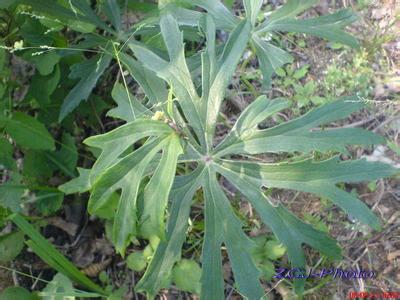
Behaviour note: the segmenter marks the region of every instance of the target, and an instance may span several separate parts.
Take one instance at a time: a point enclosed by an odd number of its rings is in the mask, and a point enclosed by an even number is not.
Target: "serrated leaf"
[[[60,78],[60,70],[59,65],[56,65],[52,73],[46,76],[43,76],[39,74],[35,74],[35,75],[32,79],[29,89],[27,97],[29,96],[34,97],[38,101],[40,105],[49,103],[51,102],[50,97],[56,88],[59,82]]]
[[[36,119],[20,112],[15,112],[11,118],[3,118],[5,125],[5,130],[13,139],[18,145],[24,148],[39,150],[54,150],[55,146],[53,138],[47,130],[45,126]],[[35,139],[31,139],[34,135]]]
[[[75,294],[75,290],[71,281],[66,276],[61,273],[57,273],[53,278],[40,293],[43,300],[64,300],[67,298],[73,300],[75,299],[74,294]]]
[[[56,212],[61,208],[64,197],[63,193],[57,191],[57,190],[55,191],[40,191],[36,193],[36,197],[35,201],[36,207],[40,212],[42,214],[46,216],[50,215]]]
[[[46,156],[47,153],[44,151],[30,150],[24,152],[23,174],[26,179],[29,183],[35,183],[33,184],[41,183],[45,184],[51,176],[56,169]]]
[[[75,18],[82,19],[90,23],[95,25],[100,28],[114,35],[115,31],[110,28],[107,24],[100,19],[92,9],[88,2],[80,0],[69,0],[69,3],[71,8],[74,12],[75,16]]]
[[[14,259],[22,250],[24,246],[24,235],[21,231],[16,231],[11,233],[0,235],[0,262],[4,264]]]
[[[22,47],[24,43],[29,43],[30,45],[40,47],[40,45],[51,45],[53,41],[51,37],[45,34],[46,28],[37,19],[31,18],[26,18],[20,30],[20,35],[22,36],[23,40],[19,42]],[[47,61],[51,61],[54,57],[59,56],[52,51],[50,52],[44,52],[34,49],[32,49],[22,53],[22,57],[27,60],[31,62],[35,63],[36,67],[39,68],[49,69]],[[35,55],[32,53],[43,53],[40,55]],[[43,61],[43,66],[39,63]],[[51,68],[55,65],[53,64],[49,67]],[[48,72],[51,73],[51,71]]]
[[[262,278],[267,281],[271,281],[271,280],[275,274],[275,268],[274,264],[270,261],[269,260],[265,260],[263,263],[258,266],[259,268],[262,272]]]
[[[61,25],[66,25],[72,29],[81,32],[86,33],[93,32],[96,27],[96,24],[93,24],[91,20],[84,15],[70,2],[65,0],[54,2],[49,6],[47,0],[38,0],[33,2],[29,0],[18,0],[22,3],[26,5],[30,5],[36,13],[47,17],[49,19],[43,19],[47,21],[56,19],[57,20],[56,24]],[[106,26],[103,26],[103,29],[107,28],[108,31],[110,29]]]
[[[304,65],[299,69],[294,72],[293,77],[294,78],[298,80],[302,78],[308,73],[309,65]],[[313,82],[311,81],[306,83],[306,87],[308,85],[313,86]]]
[[[73,20],[77,18],[73,11],[66,8],[56,2],[52,3],[50,6],[46,0],[37,0],[33,2],[29,0],[18,0],[22,3],[30,6],[34,9],[52,17],[64,20],[67,19],[71,19]]]
[[[106,54],[100,54],[102,55],[97,55],[88,60],[81,63],[73,66],[70,77],[72,78],[76,78],[79,76],[80,80],[73,89],[72,89],[64,100],[60,110],[59,121],[61,121],[80,104],[80,102],[87,99],[95,86],[98,80],[105,70],[109,65],[111,61],[111,56]]]
[[[96,210],[96,216],[103,219],[109,220],[113,220],[117,209],[121,194],[116,191],[117,192],[112,193],[109,197],[105,202],[105,205]],[[112,236],[111,233],[109,239],[112,240]]]
[[[51,74],[55,68],[55,67],[58,63],[61,57],[57,54],[54,52],[49,52],[44,54],[33,56],[29,60],[35,64],[39,72],[42,76],[47,76]]]

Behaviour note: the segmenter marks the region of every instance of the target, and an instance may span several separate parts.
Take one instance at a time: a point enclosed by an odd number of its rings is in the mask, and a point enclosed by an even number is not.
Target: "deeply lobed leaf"
[[[333,259],[340,259],[340,247],[324,233],[303,222],[282,205],[274,206],[262,192],[261,187],[292,189],[311,193],[328,198],[348,213],[374,228],[379,228],[379,221],[360,200],[337,187],[336,183],[369,180],[394,175],[398,170],[380,163],[369,163],[363,160],[339,162],[337,158],[320,162],[309,160],[293,163],[271,164],[233,159],[239,155],[288,152],[346,152],[346,145],[372,145],[384,142],[381,137],[363,130],[351,128],[325,129],[325,125],[345,117],[363,107],[356,97],[349,97],[318,108],[297,119],[267,129],[259,129],[260,123],[280,111],[289,107],[289,102],[282,98],[268,100],[263,96],[257,99],[243,112],[230,132],[218,146],[214,147],[214,133],[225,91],[249,41],[255,46],[265,76],[270,76],[275,69],[290,61],[291,56],[273,44],[264,40],[264,33],[288,30],[313,34],[321,37],[354,45],[354,40],[344,33],[343,27],[354,20],[353,15],[345,11],[327,16],[297,21],[296,16],[316,2],[290,0],[260,25],[256,24],[261,1],[255,0],[245,1],[246,18],[238,21],[220,1],[196,1],[192,3],[207,10],[206,14],[189,10],[191,3],[184,1],[185,7],[178,10],[176,1],[165,1],[161,3],[160,29],[168,55],[134,40],[128,44],[137,59],[123,53],[118,54],[121,61],[145,92],[152,107],[148,108],[134,98],[119,84],[115,85],[113,95],[119,106],[109,113],[128,122],[124,125],[106,134],[89,138],[85,143],[102,150],[89,175],[85,172],[69,186],[64,186],[65,190],[90,191],[89,211],[95,214],[108,205],[113,194],[118,198],[117,208],[113,214],[114,219],[112,239],[118,251],[123,255],[131,239],[137,236],[149,238],[157,235],[161,240],[149,265],[137,288],[146,291],[149,297],[154,297],[160,289],[167,285],[174,265],[180,258],[190,215],[190,203],[199,187],[203,190],[205,227],[202,257],[201,299],[224,299],[224,283],[222,273],[222,244],[226,247],[233,271],[237,290],[248,299],[260,299],[265,294],[258,279],[260,274],[250,254],[254,244],[243,231],[242,226],[220,184],[220,175],[228,180],[254,206],[262,220],[285,246],[291,263],[297,267],[305,267],[305,259],[302,247],[307,244]],[[189,59],[185,58],[183,36],[179,25],[193,26],[198,24],[206,38],[206,47],[202,53]],[[175,177],[176,167],[181,162],[192,162],[188,165],[195,170],[188,175]],[[227,43],[221,48],[216,41],[216,32],[220,29],[231,31]],[[299,280],[294,283],[300,293],[305,280]],[[166,232],[164,228],[165,209],[169,212]],[[143,201],[143,209],[138,208],[139,193]],[[196,85],[201,74],[201,89]],[[114,27],[118,27],[118,20],[114,19]]]
[[[300,117],[291,121],[266,129],[261,130],[255,129],[245,134],[237,135],[235,127],[230,135],[231,136],[236,134],[236,139],[229,138],[224,140],[216,149],[216,155],[220,157],[227,154],[257,154],[269,152],[293,152],[297,151],[306,153],[312,151],[326,152],[331,150],[346,153],[346,145],[369,145],[380,144],[384,142],[383,138],[371,132],[357,128],[321,129],[316,130],[315,128],[333,121],[344,118],[353,112],[360,109],[364,106],[358,102],[356,97],[349,97],[320,107]]]

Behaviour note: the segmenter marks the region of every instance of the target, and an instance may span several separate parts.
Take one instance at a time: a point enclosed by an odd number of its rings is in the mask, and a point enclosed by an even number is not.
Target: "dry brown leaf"
[[[400,250],[399,250],[392,252],[387,255],[387,259],[390,261],[391,261],[400,256]]]
[[[64,231],[70,235],[71,236],[75,236],[77,232],[78,228],[78,225],[74,223],[70,223],[59,217],[53,217],[46,219],[47,223],[60,229]]]
[[[90,277],[97,277],[100,273],[101,272],[107,268],[107,267],[111,262],[111,258],[109,258],[104,261],[97,263],[91,265],[81,270],[83,273]]]

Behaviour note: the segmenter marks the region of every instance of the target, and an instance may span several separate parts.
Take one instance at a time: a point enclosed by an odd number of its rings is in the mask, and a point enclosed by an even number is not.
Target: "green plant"
[[[73,117],[84,111],[84,119],[99,121],[99,116],[109,105],[91,95],[101,76],[106,75],[114,59],[123,80],[115,83],[111,95],[118,105],[106,114],[127,123],[107,133],[90,137],[84,141],[97,160],[90,170],[86,156],[78,177],[58,187],[65,194],[90,192],[88,209],[91,214],[106,219],[107,233],[119,253],[124,256],[130,243],[140,238],[151,241],[144,251],[127,257],[128,267],[138,271],[149,265],[135,289],[146,291],[150,298],[173,281],[179,288],[201,294],[202,299],[222,299],[224,291],[222,272],[222,244],[230,260],[238,292],[248,299],[260,299],[264,293],[258,278],[271,276],[272,261],[286,252],[293,267],[305,267],[305,259],[302,248],[305,243],[333,259],[340,259],[340,248],[327,234],[302,221],[280,204],[275,206],[262,188],[281,188],[313,193],[331,201],[364,224],[379,229],[379,221],[363,202],[335,185],[342,182],[358,182],[394,175],[397,170],[385,164],[356,160],[341,161],[336,154],[345,153],[348,145],[372,145],[382,143],[385,139],[358,128],[325,128],[332,122],[347,116],[364,107],[358,97],[350,96],[316,109],[297,119],[266,129],[259,129],[259,123],[290,106],[290,101],[284,98],[268,99],[264,96],[258,97],[242,112],[234,126],[221,142],[216,142],[216,129],[225,92],[247,46],[258,59],[265,87],[269,86],[272,75],[293,59],[290,55],[269,38],[275,32],[306,33],[351,46],[357,46],[357,40],[342,29],[357,18],[350,10],[343,10],[330,15],[302,20],[295,17],[317,2],[291,0],[265,18],[261,12],[262,0],[244,0],[245,16],[235,17],[221,2],[212,0],[179,1],[159,1],[159,9],[150,17],[127,30],[123,29],[120,7],[116,0],[96,1],[95,5],[83,0],[58,0],[50,4],[46,1],[10,0],[4,6],[13,6],[22,16],[31,15],[35,17],[20,20],[22,41],[12,31],[6,34],[14,38],[14,47],[5,47],[31,62],[37,67],[28,96],[20,105],[8,105],[11,101],[1,101],[3,113],[0,117],[0,127],[6,135],[0,142],[2,164],[13,170],[11,180],[0,187],[0,203],[10,211],[21,212],[22,197],[26,189],[63,195],[53,187],[36,185],[36,181],[49,176],[47,172],[62,171],[66,177],[74,177],[77,160],[75,142],[71,135],[77,128],[72,125]],[[54,248],[20,214],[13,214],[10,219],[32,240],[27,243],[41,258],[59,272],[92,291],[104,295],[109,293],[92,282]],[[273,232],[277,239],[263,242],[261,258],[253,257],[258,245],[249,238],[223,190],[223,180],[227,180],[253,205],[261,219]],[[196,224],[204,230],[200,286],[198,282],[199,267],[192,261],[181,260],[181,252],[188,226],[193,198],[204,205],[204,223]],[[58,296],[70,295],[80,297],[84,294],[72,291],[72,284],[61,275],[56,275],[54,285],[65,287]],[[267,153],[288,153],[291,159],[275,163],[265,163],[254,156]],[[139,99],[130,93],[124,70],[125,68],[145,93],[145,99]],[[13,146],[23,150],[26,166],[21,174],[12,163]],[[81,42],[69,45],[60,32],[65,28],[80,32],[75,39]],[[56,142],[49,129],[58,121],[62,123],[61,140]],[[48,202],[43,205],[43,214],[54,212],[60,204],[59,195],[54,209]],[[154,5],[141,6],[141,2],[129,1],[129,6],[153,11]],[[229,39],[225,44],[215,37],[218,31],[229,32]],[[205,40],[205,49],[194,55],[190,43],[202,46]],[[299,87],[302,103],[313,93]],[[308,72],[306,66],[293,74],[293,78],[300,78]],[[191,271],[195,282],[187,283],[182,273]],[[305,280],[295,280],[296,291],[301,294]],[[49,159],[54,163],[50,168],[35,168]],[[55,289],[50,285],[43,292],[45,296],[51,296]],[[80,111],[88,98],[93,107]],[[37,134],[42,137],[34,143],[28,137]],[[46,88],[41,95],[37,89],[45,84]],[[69,80],[62,71],[70,68]],[[22,184],[33,177],[35,184]],[[30,113],[14,112],[24,109]],[[17,144],[10,146],[10,138]],[[83,51],[93,55],[82,56]]]
[[[285,254],[286,250],[279,242],[272,238],[264,235],[260,235],[252,239],[255,243],[254,252],[253,250],[252,256],[254,261],[257,266],[261,271],[261,278],[269,282],[273,277],[275,273],[275,269],[273,261],[275,261],[280,258]]]
[[[356,52],[350,64],[348,64],[341,66],[339,61],[333,61],[333,63],[327,67],[326,74],[323,81],[323,85],[324,91],[329,98],[333,99],[346,93],[358,93],[360,97],[369,98],[373,90],[373,81],[374,71],[372,68],[370,63],[367,58],[367,53],[364,49],[360,51]]]
[[[158,108],[152,111],[132,97],[127,90],[119,94],[120,85],[116,83],[114,95],[118,95],[118,116],[128,122],[105,134],[90,137],[84,141],[88,146],[102,150],[91,170],[83,170],[80,177],[60,188],[66,193],[90,191],[89,213],[104,216],[104,210],[113,221],[111,238],[118,252],[123,255],[134,237],[150,239],[158,237],[160,241],[147,270],[136,288],[146,291],[151,298],[165,285],[174,265],[180,258],[180,250],[184,241],[193,197],[199,188],[203,190],[205,223],[202,263],[201,299],[223,299],[223,289],[221,245],[225,245],[232,267],[238,291],[248,299],[260,299],[265,294],[258,280],[260,273],[250,254],[255,245],[246,235],[221,186],[221,177],[227,179],[255,208],[263,222],[272,229],[278,240],[284,245],[293,266],[304,267],[306,261],[301,246],[306,244],[334,259],[340,259],[340,248],[324,233],[303,222],[282,205],[274,206],[262,190],[263,186],[297,190],[328,198],[345,211],[364,223],[376,229],[380,227],[378,218],[360,200],[336,186],[339,182],[359,182],[393,175],[398,171],[386,164],[357,160],[341,161],[337,156],[323,161],[308,159],[291,163],[266,163],[250,159],[253,155],[284,152],[291,153],[333,152],[346,153],[346,145],[370,145],[383,143],[384,139],[370,132],[356,128],[320,128],[324,125],[347,116],[363,107],[357,97],[346,97],[316,109],[297,119],[263,130],[258,129],[258,123],[289,106],[289,102],[281,98],[269,100],[264,96],[257,98],[243,111],[232,129],[222,142],[215,144],[215,130],[225,91],[250,38],[257,38],[252,30],[261,5],[259,1],[245,1],[247,17],[239,22],[230,16],[232,32],[219,56],[216,43],[216,25],[221,26],[220,3],[212,5],[210,1],[199,2],[210,14],[199,17],[200,27],[206,38],[206,46],[201,55],[201,88],[196,88],[197,77],[191,74],[184,53],[183,35],[179,28],[179,19],[166,11],[160,18],[160,27],[169,58],[156,54],[139,42],[133,41],[128,45],[138,60],[147,69],[155,73],[169,85],[168,101],[152,103]],[[268,29],[301,31],[353,44],[354,39],[340,29],[352,19],[349,12],[322,17],[312,21],[294,20],[292,16],[299,13],[298,1],[291,1],[275,13],[275,17],[262,23],[260,32]],[[164,87],[156,82],[147,81],[143,88],[148,92],[161,94]],[[190,170],[188,174],[177,176],[175,171],[182,163]],[[129,69],[129,63],[135,61],[129,56],[122,53],[120,57],[134,76],[134,70]],[[295,281],[296,291],[301,293],[304,280]],[[167,225],[165,213],[168,207]],[[112,201],[117,194],[118,202]]]
[[[192,293],[199,294],[200,292],[201,269],[197,262],[193,260],[182,259],[175,265],[172,271],[172,277],[173,281],[180,290],[187,291]]]
[[[293,89],[293,97],[290,98],[296,103],[297,107],[301,108],[306,106],[311,103],[317,106],[322,104],[327,101],[322,97],[316,95],[317,89],[317,83],[313,80],[309,80],[302,84],[299,80],[304,78],[308,74],[309,65],[306,64],[299,68],[294,70],[292,65],[288,65],[284,68],[278,68],[276,71],[279,79],[276,80],[278,86],[282,85],[285,89],[289,88]]]
[[[93,282],[76,268],[76,267],[61,254],[30,224],[19,214],[11,214],[10,219],[31,239],[25,243],[44,261],[58,271],[63,273],[74,281],[91,290],[97,292],[91,296],[98,296],[107,294],[102,288]]]

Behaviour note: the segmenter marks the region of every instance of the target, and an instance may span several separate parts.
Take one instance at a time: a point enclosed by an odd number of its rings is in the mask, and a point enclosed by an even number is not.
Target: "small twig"
[[[372,131],[376,133],[379,129],[392,122],[396,120],[400,119],[400,116],[396,115],[392,117],[387,119],[380,124],[375,128]],[[395,114],[398,114],[399,110],[397,110]]]
[[[276,289],[276,287],[284,280],[283,278],[281,279],[268,291],[263,295],[263,297],[268,295],[270,293],[275,289]]]
[[[371,116],[373,117],[370,117],[366,119],[360,121],[345,125],[341,126],[341,128],[351,128],[360,126],[370,122],[374,120],[375,120],[376,116]]]
[[[135,284],[135,275],[133,271],[131,272],[132,276],[131,274],[132,282],[132,289],[135,299],[135,300],[139,300],[138,296],[134,288]]]
[[[363,280],[360,276],[360,278],[357,278],[358,284],[359,282],[360,291],[364,291],[365,289],[365,285]],[[357,271],[361,271],[360,270],[358,263],[356,263],[356,264]]]
[[[102,132],[106,131],[105,130],[104,125],[101,119],[96,110],[96,108],[92,100],[93,99],[89,99],[90,107],[92,108],[93,112],[94,115],[101,128]]]
[[[370,245],[367,245],[362,254],[358,256],[356,260],[354,260],[354,263],[358,263],[358,261],[360,261],[362,257],[364,257],[366,253],[367,255],[368,250],[368,247],[372,245],[373,244],[368,244]]]
[[[77,243],[78,243],[82,236],[84,232],[85,231],[88,224],[89,218],[87,218],[87,216],[84,224],[81,230],[75,240],[71,243],[69,247],[75,247]]]
[[[385,193],[385,184],[383,180],[381,180],[383,179],[379,180],[378,184],[380,188],[379,187],[379,192],[377,196],[374,204],[371,209],[373,211],[374,211],[382,199]]]
[[[40,280],[41,276],[43,272],[42,270],[36,278],[34,282],[31,287],[31,290],[34,290],[37,284]]]
[[[12,261],[11,265],[12,269],[12,277],[14,285],[15,286],[19,286],[19,283],[17,275],[17,271],[16,271],[14,263]]]
[[[395,223],[387,227],[382,231],[378,234],[373,237],[367,241],[367,242],[360,246],[354,251],[352,253],[353,256],[357,255],[360,251],[364,248],[365,244],[370,244],[374,242],[375,242],[381,238],[386,234],[392,230],[393,228],[397,228],[399,225],[399,223]]]

